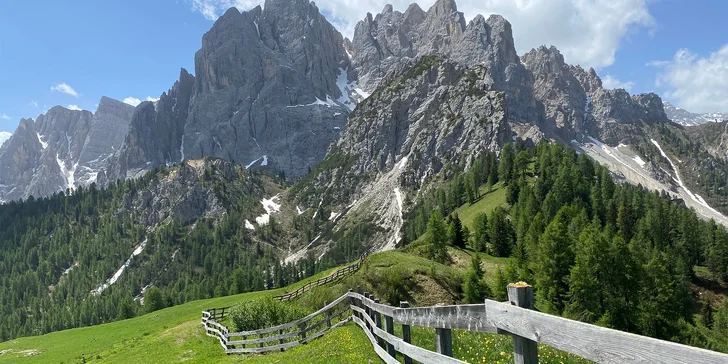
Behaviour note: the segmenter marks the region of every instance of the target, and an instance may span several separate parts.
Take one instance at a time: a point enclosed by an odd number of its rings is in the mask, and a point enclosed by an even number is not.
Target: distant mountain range
[[[135,108],[104,97],[95,114],[56,107],[34,120],[23,119],[14,135],[0,148],[0,202],[45,195],[95,182],[102,185],[143,175],[157,167],[209,156],[225,159],[239,165],[286,176],[289,181],[304,178],[312,183],[308,194],[295,197],[302,208],[383,206],[360,214],[374,213],[386,231],[398,229],[397,216],[407,209],[405,201],[452,168],[468,168],[473,159],[486,150],[495,151],[511,139],[531,143],[549,139],[577,149],[608,165],[617,178],[672,193],[710,218],[728,222],[719,211],[728,211],[727,160],[728,131],[720,125],[709,131],[694,125],[722,118],[722,114],[698,115],[681,112],[653,93],[631,95],[624,90],[606,90],[595,70],[567,64],[557,48],[542,46],[519,56],[516,52],[510,23],[500,15],[476,16],[468,23],[453,0],[439,0],[426,11],[413,3],[402,13],[387,5],[378,15],[366,14],[357,25],[352,39],[345,39],[308,0],[267,0],[264,6],[243,12],[231,7],[202,38],[202,46],[195,56],[195,75],[182,68],[178,81],[155,102],[143,102]]]
[[[709,122],[720,122],[728,119],[728,114],[718,112],[697,114],[699,113],[693,113],[673,105],[668,102],[663,102],[664,109],[669,119],[676,123],[686,126],[691,126],[703,124]]]

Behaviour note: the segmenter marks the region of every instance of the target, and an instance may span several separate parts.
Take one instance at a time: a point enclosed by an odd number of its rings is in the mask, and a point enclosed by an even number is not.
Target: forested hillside
[[[266,225],[258,224],[251,230],[251,221],[265,212],[260,202],[269,184],[276,188],[272,178],[261,176],[221,160],[207,159],[187,162],[167,169],[157,169],[140,179],[114,183],[106,189],[98,189],[93,185],[44,198],[0,205],[0,313],[0,342],[20,336],[37,335],[68,328],[95,325],[194,300],[284,286],[317,271],[314,259],[302,259],[298,264],[280,265],[281,250],[275,246],[287,234],[272,216]]]
[[[467,245],[472,249],[499,257],[513,257],[513,263],[496,279],[511,282],[523,280],[534,285],[537,296],[536,306],[543,311],[613,328],[723,351],[728,350],[728,299],[714,295],[699,296],[700,289],[696,284],[707,279],[716,282],[728,280],[728,232],[714,222],[701,220],[680,201],[672,201],[663,193],[649,192],[639,186],[615,184],[608,170],[572,150],[556,144],[541,143],[534,150],[506,143],[498,163],[492,154],[482,155],[466,173],[452,175],[450,180],[425,194],[411,212],[403,229],[406,242],[422,246],[430,257],[447,262],[446,244]],[[479,199],[478,190],[481,185],[491,186],[498,182],[505,185],[508,208],[497,207],[490,215],[478,214],[469,229],[453,212],[461,204],[470,205]],[[488,292],[466,293],[466,296],[481,298]]]

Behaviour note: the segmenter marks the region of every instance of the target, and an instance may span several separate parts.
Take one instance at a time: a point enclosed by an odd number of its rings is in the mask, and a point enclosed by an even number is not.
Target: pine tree
[[[700,313],[701,323],[707,328],[712,329],[714,322],[714,316],[713,309],[710,304],[708,300],[702,302],[702,307]]]
[[[444,263],[448,260],[447,249],[447,242],[448,240],[446,228],[439,212],[435,211],[431,214],[429,221],[428,220],[427,233],[429,234],[430,242],[429,246],[428,257],[437,262]]]
[[[559,314],[563,311],[568,291],[568,278],[573,260],[573,254],[571,250],[571,243],[568,232],[568,206],[564,206],[556,215],[553,221],[547,226],[545,231],[539,240],[538,256],[536,260],[534,275],[535,275],[538,289],[538,297],[548,312]]]
[[[507,291],[507,287],[509,283],[507,278],[505,274],[500,267],[496,272],[494,280],[494,285],[492,289],[494,300],[500,302],[506,301],[508,297]]]
[[[503,207],[496,207],[494,210],[489,222],[489,236],[490,240],[489,251],[491,255],[499,257],[505,257],[509,256],[513,247],[513,242],[515,233]]]
[[[474,232],[472,248],[478,252],[485,252],[487,248],[489,240],[489,231],[488,218],[486,214],[481,212],[476,215],[474,219]]]
[[[488,285],[484,282],[483,278],[484,272],[481,265],[481,261],[479,256],[476,252],[471,261],[471,267],[468,272],[465,281],[463,289],[464,297],[464,302],[473,304],[482,303],[485,298],[490,298],[492,294]]]
[[[601,283],[605,278],[608,261],[608,257],[604,255],[609,251],[609,246],[597,227],[590,225],[579,236],[576,247],[575,263],[569,276],[569,291],[568,296],[569,300],[564,311],[565,316],[584,322],[595,322],[603,315],[603,300]]]
[[[513,172],[515,160],[515,153],[514,148],[512,143],[506,143],[503,148],[501,154],[500,162],[498,168],[498,173],[500,180],[503,180],[505,184],[511,184],[513,177]]]
[[[146,291],[144,297],[144,305],[146,309],[146,312],[153,312],[161,309],[166,307],[165,299],[161,290],[155,286],[150,286]]]
[[[451,245],[457,247],[464,248],[466,242],[465,238],[463,234],[463,227],[462,223],[457,214],[458,213],[453,213],[450,218],[450,222],[448,228],[448,239]]]

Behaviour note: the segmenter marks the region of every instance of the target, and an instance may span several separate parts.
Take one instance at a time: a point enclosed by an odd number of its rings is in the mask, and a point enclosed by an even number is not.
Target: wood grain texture
[[[434,352],[416,346],[405,342],[401,339],[393,335],[388,334],[386,331],[374,327],[374,332],[372,337],[376,336],[382,338],[387,342],[393,345],[396,351],[410,357],[419,362],[428,364],[432,363],[459,364],[466,363],[466,362]],[[360,327],[366,327],[366,324],[361,320],[357,318],[353,318],[354,322],[361,323]],[[381,347],[377,345],[376,349]],[[372,342],[376,343],[376,339]],[[381,350],[386,353],[384,349]]]
[[[713,364],[728,364],[728,355],[720,353],[600,327],[492,301],[486,300],[485,304],[486,308],[487,321],[491,324],[512,333],[582,357],[600,363],[628,364],[639,363],[686,364],[690,363]]]
[[[440,306],[417,308],[395,309],[393,313],[393,318],[396,323],[425,327],[436,328],[458,329],[476,332],[498,333],[497,328],[487,322],[485,315],[485,306],[480,304],[473,304],[469,305],[445,306]]]
[[[538,347],[535,341],[513,334],[512,338],[514,350],[514,364],[538,364]],[[533,287],[523,284],[512,284],[507,287],[508,300],[511,304],[526,309],[532,310],[534,307]]]

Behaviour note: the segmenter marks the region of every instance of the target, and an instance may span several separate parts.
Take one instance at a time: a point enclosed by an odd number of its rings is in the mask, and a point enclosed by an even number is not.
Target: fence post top
[[[521,281],[522,282],[510,283],[508,286],[508,288],[532,288],[532,286],[525,282]]]

